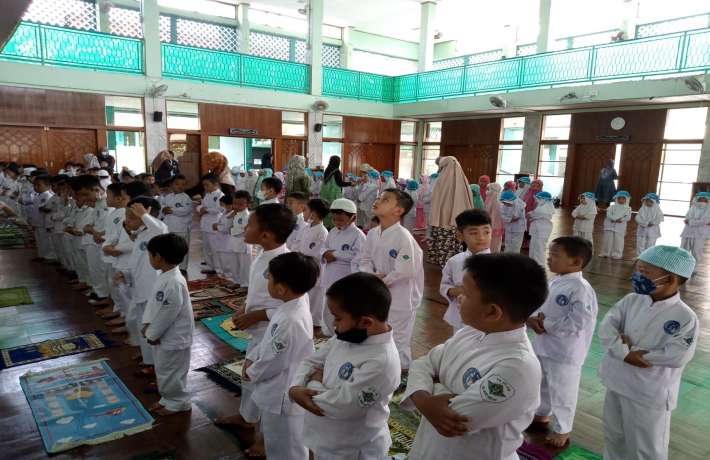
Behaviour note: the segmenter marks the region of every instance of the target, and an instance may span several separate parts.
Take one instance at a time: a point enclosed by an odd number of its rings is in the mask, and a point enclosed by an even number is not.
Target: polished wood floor
[[[228,432],[215,427],[210,420],[218,416],[237,412],[239,399],[208,380],[202,372],[189,372],[189,385],[194,397],[194,408],[190,415],[159,419],[152,430],[100,445],[82,447],[52,457],[62,459],[125,459],[155,451],[174,452],[179,459],[215,459],[226,460],[243,458],[237,438]],[[0,347],[4,347],[106,329],[84,297],[71,291],[66,284],[66,279],[51,266],[29,262],[33,255],[30,250],[0,250],[0,287],[27,286],[35,304],[0,309]],[[684,290],[684,297],[701,319],[702,331],[695,358],[684,375],[679,408],[673,415],[670,456],[675,459],[710,459],[710,443],[706,440],[710,429],[710,285],[707,263]],[[41,362],[0,371],[0,458],[26,459],[47,458],[38,432],[17,378],[30,369],[42,369],[103,357],[109,358],[111,366],[146,407],[157,400],[157,396],[142,393],[145,382],[133,376],[136,367],[129,357],[133,352],[125,346]],[[425,269],[426,286],[425,299],[418,312],[413,346],[414,356],[420,356],[449,337],[452,331],[441,319],[446,308],[444,300],[438,295],[439,269],[428,265]],[[603,390],[594,371],[596,357],[590,356],[584,370],[573,441],[593,451],[600,452],[602,447],[601,416]],[[630,291],[629,278],[632,269],[634,224],[629,229],[624,262],[595,258],[586,271],[586,276],[598,292],[601,316],[619,298]],[[192,352],[191,370],[229,358],[232,350],[198,325]],[[666,236],[660,242],[678,245],[680,231],[683,223],[678,219],[668,219],[662,229]],[[191,254],[190,278],[199,278],[199,240],[194,237]],[[570,234],[571,220],[565,211],[556,217],[555,234]],[[601,231],[595,233],[597,248],[601,243]]]

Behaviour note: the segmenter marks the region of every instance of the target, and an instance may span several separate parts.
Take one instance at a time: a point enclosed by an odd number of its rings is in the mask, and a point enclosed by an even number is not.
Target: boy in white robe
[[[194,204],[189,196],[185,192],[187,181],[184,175],[180,174],[173,177],[170,181],[171,192],[165,198],[165,207],[161,208],[164,216],[163,222],[167,225],[169,232],[174,233],[182,237],[186,241],[189,249],[190,241],[190,234],[193,216]],[[189,254],[183,260],[180,266],[180,270],[185,274],[188,266]]]
[[[81,242],[84,253],[86,257],[89,276],[89,283],[91,290],[89,303],[95,305],[99,303],[104,304],[108,297],[108,287],[106,283],[106,273],[101,258],[101,252],[98,245],[95,241],[95,237],[102,234],[106,216],[110,211],[107,204],[105,190],[101,188],[97,199],[92,209],[92,213],[90,219],[83,227],[84,235]]]
[[[389,403],[400,382],[400,362],[391,327],[386,322],[391,298],[388,288],[378,277],[366,273],[355,273],[336,281],[327,292],[327,302],[335,321],[335,337],[326,342],[315,354],[300,363],[288,394],[292,400],[308,411],[305,415],[303,442],[314,454],[314,458],[365,459],[385,459],[392,443],[388,427]]]
[[[46,217],[53,249],[57,260],[64,269],[68,269],[67,257],[64,250],[63,237],[63,226],[62,222],[68,209],[68,186],[66,183],[66,178],[61,176],[52,177],[51,186],[54,193],[45,206],[48,212]]]
[[[281,180],[275,177],[267,177],[261,182],[260,189],[257,193],[257,197],[260,205],[269,204],[280,204],[278,197],[283,187],[283,184]]]
[[[459,296],[463,293],[464,262],[472,255],[490,253],[490,246],[492,230],[490,217],[486,211],[473,209],[464,211],[456,217],[457,233],[457,239],[463,241],[466,246],[466,250],[451,257],[446,263],[442,272],[439,293],[448,300],[449,304],[443,318],[446,322],[452,326],[454,333],[463,327],[460,312]]]
[[[268,333],[264,334],[260,342],[247,353],[242,373],[243,380],[251,383],[254,389],[251,397],[259,409],[266,454],[267,458],[277,460],[307,460],[309,455],[302,438],[304,409],[290,400],[287,393],[297,369],[297,364],[314,354],[313,327],[307,294],[318,281],[319,268],[315,259],[297,252],[289,252],[273,258],[268,265],[268,291],[271,297],[282,302],[278,309],[274,310],[267,327]]]
[[[217,222],[213,224],[214,233],[212,235],[211,245],[217,257],[217,264],[216,268],[217,274],[227,279],[233,279],[234,274],[232,272],[236,255],[232,250],[231,239],[231,229],[235,213],[233,209],[233,199],[232,195],[225,195],[220,198],[219,202],[222,210]]]
[[[506,191],[500,194],[500,202],[501,218],[505,227],[505,245],[504,252],[511,253],[519,253],[521,248],[527,224],[525,218],[525,202],[516,196],[514,192],[510,191]]]
[[[153,349],[158,390],[162,398],[149,409],[159,415],[170,415],[191,410],[190,395],[187,388],[187,376],[190,365],[190,358],[194,327],[193,311],[186,280],[180,272],[178,266],[189,251],[187,243],[181,236],[169,233],[153,237],[148,243],[147,249],[150,263],[153,269],[160,271],[152,290],[145,310],[144,319],[146,326],[144,336]]]
[[[413,232],[415,228],[416,215],[417,211],[417,205],[416,205],[419,201],[419,194],[418,190],[419,186],[418,182],[413,180],[408,180],[407,183],[405,192],[410,196],[415,204],[409,212],[404,216],[403,221],[403,226],[411,232]]]
[[[84,230],[85,226],[92,223],[100,189],[99,179],[95,176],[89,175],[81,175],[72,179],[71,185],[77,206],[77,208],[70,226],[64,231],[70,235],[69,243],[75,271],[77,275],[78,279],[73,289],[79,291],[83,291],[89,289],[90,274],[85,251],[83,245],[85,233]],[[90,234],[87,238],[91,238]]]
[[[51,240],[51,234],[48,230],[49,213],[51,212],[48,207],[49,201],[54,195],[51,189],[50,180],[50,176],[38,176],[34,178],[33,184],[35,192],[33,199],[32,207],[28,223],[33,226],[37,243],[37,247],[38,257],[43,260],[54,260],[56,257]]]
[[[330,212],[334,226],[329,232],[323,247],[323,251],[321,255],[321,272],[320,283],[325,293],[332,284],[342,278],[357,271],[357,261],[366,239],[365,234],[354,224],[357,217],[357,207],[354,202],[344,198],[340,198],[333,201],[330,206]],[[329,309],[324,307],[321,333],[327,336],[332,336],[334,332],[333,322],[334,318]]]
[[[527,214],[529,225],[529,233],[531,237],[529,248],[529,256],[538,262],[541,266],[545,267],[547,243],[553,228],[552,219],[554,212],[554,207],[551,194],[543,191],[539,192],[535,195],[536,205],[535,209]]]
[[[114,267],[115,257],[106,253],[105,248],[109,246],[115,246],[118,242],[122,228],[123,221],[125,217],[125,208],[130,198],[124,193],[125,184],[117,183],[108,185],[106,192],[107,196],[107,205],[110,211],[105,215],[102,230],[95,232],[93,237],[99,252],[100,260],[103,265],[104,280],[106,291],[110,299],[103,302],[97,302],[94,306],[110,305],[113,300],[113,306],[102,310],[98,310],[97,314],[108,321],[106,326],[124,326],[125,322],[121,316],[125,302],[120,304],[113,280],[116,273]]]
[[[248,222],[250,213],[248,208],[251,202],[251,196],[247,191],[241,190],[237,190],[234,195],[233,205],[235,213],[230,231],[230,242],[234,255],[233,264],[229,270],[234,274],[233,281],[243,287],[248,287],[249,283],[249,277],[252,260],[252,246],[244,241],[244,234],[246,226]]]
[[[578,197],[579,205],[573,210],[571,214],[574,220],[573,227],[573,235],[585,238],[594,243],[593,236],[595,218],[597,213],[597,209],[595,197],[592,192],[584,192]]]
[[[668,457],[671,411],[676,407],[683,369],[693,357],[699,332],[699,323],[696,314],[680,298],[679,289],[693,273],[696,261],[689,252],[681,248],[660,245],[648,249],[639,256],[632,278],[632,286],[635,292],[627,295],[613,306],[599,326],[599,337],[606,352],[599,367],[599,375],[606,389],[603,418],[604,424],[604,458],[616,460],[664,459]]]
[[[702,263],[703,259],[705,243],[710,237],[710,192],[698,192],[693,200],[684,220],[685,225],[681,235],[681,246],[692,253],[696,260],[696,268]]]
[[[301,229],[297,248],[290,248],[312,257],[317,261],[320,267],[321,256],[328,235],[328,231],[322,223],[323,219],[328,215],[328,204],[320,198],[309,200],[304,210],[305,222],[305,226]],[[313,322],[315,328],[320,328],[323,318],[325,294],[319,279],[316,284],[308,293],[309,304]]]
[[[200,217],[200,227],[202,239],[205,269],[201,271],[204,274],[216,274],[217,260],[216,248],[212,248],[213,234],[214,234],[213,225],[218,221],[221,210],[219,199],[224,195],[220,188],[218,175],[208,174],[202,177],[202,183],[205,190],[205,196],[201,198],[200,204],[196,208],[197,212]]]
[[[400,220],[414,205],[409,195],[396,189],[386,189],[375,201],[373,209],[380,222],[379,226],[369,231],[358,263],[360,271],[373,273],[382,278],[392,294],[392,303],[389,315],[389,322],[393,329],[394,339],[398,349],[403,373],[407,372],[411,359],[411,340],[417,308],[421,301],[423,293],[423,252],[408,230],[400,225]]]
[[[660,225],[664,220],[664,215],[659,205],[660,199],[656,193],[650,192],[642,198],[642,204],[639,209],[635,218],[637,225],[636,237],[637,243],[636,249],[638,255],[650,247],[655,246],[657,239],[661,236]]]
[[[285,203],[288,208],[293,212],[296,217],[296,226],[289,237],[286,243],[290,251],[299,251],[301,247],[300,241],[302,237],[301,233],[308,225],[304,216],[304,212],[306,208],[309,198],[304,194],[300,192],[293,192],[286,197]]]
[[[359,207],[359,212],[364,215],[363,221],[366,227],[369,224],[373,216],[374,216],[373,205],[379,194],[379,186],[380,176],[378,172],[374,170],[370,170],[367,174],[367,182],[361,185],[358,197]]]
[[[623,256],[624,240],[626,233],[627,224],[631,217],[632,210],[629,204],[631,197],[628,192],[623,190],[617,192],[613,197],[615,201],[606,211],[606,216],[604,220],[604,235],[602,252],[599,256],[604,258],[609,257],[613,259],[621,259]]]
[[[593,337],[598,309],[596,293],[589,283],[583,278],[582,271],[592,258],[593,250],[590,242],[582,237],[566,236],[553,240],[548,257],[549,270],[558,275],[549,282],[549,293],[545,302],[527,322],[528,326],[538,334],[533,341],[533,348],[540,361],[543,373],[541,385],[541,403],[536,412],[535,422],[546,425],[552,422],[553,432],[546,437],[546,442],[555,447],[564,447],[569,440],[574,418],[582,369]]]
[[[547,294],[547,285],[544,268],[523,254],[504,254],[474,255],[465,261],[464,292],[461,307],[462,320],[465,326],[443,344],[436,346],[425,356],[412,363],[406,390],[403,396],[402,408],[418,408],[422,418],[408,458],[412,460],[458,460],[466,458],[513,460],[518,458],[516,451],[523,442],[523,431],[528,427],[540,402],[539,396],[541,375],[540,364],[527,337],[525,323],[531,313],[543,303]],[[510,276],[515,273],[515,289],[511,289]]]

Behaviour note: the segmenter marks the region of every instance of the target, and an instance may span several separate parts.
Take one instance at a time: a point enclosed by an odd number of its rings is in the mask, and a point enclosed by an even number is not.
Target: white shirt
[[[659,238],[661,236],[660,225],[664,220],[664,215],[658,203],[654,202],[652,206],[649,207],[642,203],[635,217],[637,224],[637,237]]]
[[[41,211],[40,209],[42,208],[46,209],[49,203],[49,200],[55,195],[49,190],[39,193],[35,193],[33,197],[32,207],[28,216],[28,223],[33,226],[44,229],[48,227],[48,222],[50,222],[49,214]]]
[[[464,264],[466,260],[474,254],[467,250],[451,257],[446,263],[442,273],[440,285],[440,294],[449,301],[449,305],[444,315],[443,319],[454,328],[455,331],[463,327],[463,325],[460,314],[460,305],[458,299],[449,297],[448,293],[449,289],[463,286]],[[490,249],[488,248],[476,254],[490,254]]]
[[[288,390],[299,363],[314,353],[313,334],[313,324],[307,295],[303,295],[298,298],[284,303],[273,313],[268,324],[267,331],[260,340],[259,344],[248,352],[246,358],[254,363],[245,371],[253,387],[252,399],[259,408],[272,413],[297,415],[306,412],[301,407],[290,401],[287,395]]]
[[[312,257],[320,264],[321,257],[326,239],[328,235],[328,231],[322,223],[320,223],[315,225],[307,224],[301,229],[301,233],[299,239],[298,246],[296,250],[304,254]]]
[[[288,248],[292,251],[298,251],[300,247],[301,233],[304,229],[311,224],[306,223],[303,216],[303,213],[300,213],[294,217],[296,217],[296,223],[291,233],[287,239],[286,244]]]
[[[518,198],[514,201],[512,206],[507,206],[501,202],[500,206],[501,214],[501,219],[504,223],[506,232],[517,233],[525,232],[527,224],[525,217],[525,202]],[[513,219],[518,219],[514,221]]]
[[[554,212],[554,207],[551,201],[539,200],[536,207],[528,214],[529,224],[529,232],[531,236],[535,236],[546,239],[549,238],[553,228],[552,219]]]
[[[118,238],[114,247],[116,250],[121,252],[120,256],[113,258],[112,265],[118,271],[122,271],[130,277],[132,267],[132,255],[134,247],[134,241],[131,240],[129,234],[125,229],[123,225],[123,221],[121,221],[120,227],[118,230]]]
[[[306,412],[304,423],[304,444],[317,453],[323,451],[346,458],[370,444],[376,444],[376,450],[385,455],[392,443],[387,423],[390,411],[388,406],[393,393],[399,385],[401,368],[398,354],[391,331],[371,336],[359,345],[332,338],[311,356],[300,363],[291,386],[304,386],[322,392],[312,398],[314,402],[326,414],[321,417]],[[313,381],[307,384],[310,374],[318,369],[323,371],[322,383]]]
[[[425,356],[412,363],[402,405],[405,409],[414,406],[409,397],[414,393],[422,390],[434,395],[449,393],[457,395],[449,402],[449,407],[459,414],[469,418],[469,432],[463,436],[448,438],[441,436],[426,419],[422,418],[414,443],[408,458],[412,460],[459,460],[465,458],[494,459],[517,459],[516,449],[523,443],[523,432],[529,425],[540,402],[541,367],[527,336],[525,327],[505,332],[486,334],[469,326],[465,326],[443,344],[436,346]]]
[[[63,233],[64,229],[63,221],[69,208],[63,197],[57,194],[55,194],[50,198],[45,206],[50,212],[47,217],[48,228],[52,228],[52,233],[59,234]]]
[[[574,219],[573,230],[576,231],[588,233],[593,232],[594,228],[594,223],[597,212],[596,204],[589,199],[586,204],[580,204],[573,210],[571,214]]]
[[[80,229],[83,233],[83,226],[87,224],[92,225],[95,230],[101,231],[106,215],[110,212],[105,199],[99,199],[91,209],[90,214],[85,222]],[[92,245],[96,244],[92,234],[85,233],[82,237],[82,245]]]
[[[218,252],[232,252],[231,237],[231,229],[234,216],[229,212],[223,212],[219,217],[217,224],[218,229],[216,233],[215,244],[214,250]]]
[[[73,240],[79,244],[83,245],[85,240],[86,234],[84,234],[84,226],[88,224],[93,224],[94,214],[94,208],[87,205],[85,205],[77,209],[74,218],[74,226],[75,230],[81,233],[81,236],[74,236],[78,240]],[[88,238],[91,238],[90,234]]]
[[[164,215],[163,221],[167,226],[169,232],[180,233],[187,233],[189,232],[193,216],[193,203],[190,197],[185,193],[169,193],[164,200],[164,206],[170,208],[172,213]]]
[[[243,254],[245,253],[250,254],[251,252],[252,245],[248,244],[244,242],[244,234],[249,218],[250,213],[248,209],[244,209],[244,210],[235,214],[230,232],[231,237],[230,242],[232,251],[239,254]]]
[[[586,358],[593,337],[598,310],[596,294],[593,288],[583,277],[582,272],[576,272],[554,277],[549,283],[549,292],[546,301],[534,314],[543,313],[545,317],[543,324],[546,332],[535,337],[533,341],[533,348],[537,355],[561,363],[581,366]]]
[[[323,264],[320,281],[322,286],[327,289],[336,281],[348,275],[357,271],[357,260],[364,245],[366,240],[365,234],[353,224],[351,224],[341,230],[336,227],[332,228],[329,232],[323,247],[323,253],[331,249],[336,260],[330,263],[325,263],[324,259],[322,260]]]
[[[188,348],[192,345],[194,328],[194,320],[192,306],[186,281],[177,266],[159,274],[149,297],[143,317],[143,323],[149,325],[146,331],[146,336],[150,341],[160,340],[160,347],[169,350],[180,350]]]
[[[208,212],[201,216],[200,225],[201,231],[210,233],[214,232],[212,225],[217,222],[222,211],[221,205],[219,201],[224,194],[221,190],[217,189],[216,191],[206,193],[197,209],[197,211],[204,209]]]
[[[278,197],[273,197],[275,198],[268,199],[261,202],[260,205],[271,204],[281,204],[278,199]]]
[[[699,332],[699,326],[696,314],[680,299],[680,295],[677,293],[669,298],[655,303],[648,295],[629,294],[614,305],[601,322],[599,329],[599,337],[606,351],[599,369],[599,376],[607,389],[649,407],[670,411],[676,407],[681,376],[685,366],[693,357]],[[654,366],[650,368],[641,368],[625,363],[624,359],[631,350],[649,350],[643,357]],[[622,343],[621,333],[629,337],[632,347]]]
[[[372,229],[367,233],[365,245],[358,264],[361,271],[385,275],[383,280],[390,290],[392,298],[391,309],[398,309],[402,311],[406,309],[413,310],[419,306],[423,293],[423,255],[421,249],[408,230],[397,223],[383,231],[381,226]]]
[[[106,246],[116,246],[119,242],[121,236],[121,232],[126,233],[123,229],[123,224],[125,217],[126,208],[116,208],[106,215],[104,226],[104,243],[102,244],[102,248]],[[102,249],[101,253],[101,257],[104,262],[113,264],[116,260],[115,257],[104,254]]]
[[[158,271],[151,266],[147,249],[148,242],[155,236],[162,234],[167,233],[167,227],[164,223],[148,214],[146,214],[141,218],[144,225],[141,229],[137,230],[137,235],[133,242],[133,247],[129,263],[133,282],[133,301],[136,303],[145,302],[151,297],[151,293],[158,276]]]
[[[610,231],[617,233],[625,234],[628,221],[631,219],[631,208],[627,205],[623,206],[613,203],[607,211],[603,227],[605,231]],[[615,222],[612,220],[619,220],[620,218],[621,222]]]

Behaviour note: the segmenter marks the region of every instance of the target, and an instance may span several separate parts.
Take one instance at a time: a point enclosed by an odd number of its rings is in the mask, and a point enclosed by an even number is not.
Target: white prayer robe
[[[81,233],[81,237],[72,235],[70,241],[72,246],[75,269],[80,281],[88,284],[90,281],[90,274],[85,251],[83,244],[85,240],[84,229],[85,225],[93,223],[94,209],[95,208],[85,205],[78,209],[75,215],[74,226],[75,230]]]
[[[691,252],[696,260],[696,272],[703,261],[705,244],[707,239],[710,239],[710,204],[701,205],[696,198],[687,212],[685,219],[687,221],[681,234],[681,247]]]
[[[47,202],[45,207],[51,211],[46,217],[46,221],[52,244],[56,257],[63,267],[67,268],[69,266],[65,252],[65,247],[63,243],[63,238],[64,226],[62,222],[68,209],[67,204],[62,196],[54,194]]]
[[[623,255],[624,239],[626,232],[628,222],[631,218],[631,208],[627,205],[621,205],[614,203],[607,209],[607,213],[604,222],[604,235],[602,253],[602,257],[611,257],[615,259],[621,259]],[[614,222],[617,220],[621,220],[621,222]]]
[[[365,226],[369,226],[372,218],[374,216],[373,205],[379,194],[379,188],[377,179],[368,178],[367,182],[361,185],[358,197],[359,205],[359,210],[364,214]]]
[[[187,375],[190,364],[190,350],[193,338],[194,322],[192,306],[186,281],[177,267],[160,273],[155,283],[144,314],[149,323],[145,333],[147,339],[153,341],[159,340],[158,344],[153,346],[153,350],[158,387],[161,397],[159,403],[170,411],[181,411],[190,409],[190,395],[187,389]]]
[[[297,364],[314,354],[313,327],[307,296],[303,296],[282,304],[272,315],[268,324],[267,331],[262,337],[259,343],[248,352],[246,358],[252,362],[245,372],[253,388],[252,399],[260,411],[266,452],[268,458],[278,460],[308,460],[308,451],[302,442],[303,420],[305,410],[290,400],[287,393],[297,369]]]
[[[421,249],[410,233],[398,223],[383,231],[381,226],[371,229],[366,236],[365,246],[362,251],[358,264],[360,271],[384,275],[383,280],[390,290],[392,301],[390,308],[388,320],[394,331],[394,339],[399,351],[401,364],[404,369],[408,369],[411,359],[411,340],[417,308],[421,301],[423,293],[423,255]]]
[[[558,433],[571,433],[575,413],[582,366],[587,355],[593,337],[598,309],[596,294],[593,288],[583,277],[581,271],[554,277],[549,284],[549,293],[545,302],[534,315],[541,312],[545,317],[543,324],[546,332],[536,336],[533,342],[533,349],[540,360],[543,372],[541,387],[541,404],[537,411],[537,416],[554,416],[554,431]]]
[[[102,261],[100,248],[94,240],[93,234],[85,234],[82,238],[82,246],[86,256],[89,275],[88,279],[93,291],[98,297],[103,298],[108,296],[108,286],[106,280],[106,271]],[[97,201],[92,209],[91,221],[88,223],[98,232],[103,232],[106,217],[112,209],[109,209],[104,198]]]
[[[417,204],[419,200],[419,195],[417,190],[407,190],[405,191],[412,199],[414,204],[410,210],[403,218],[403,226],[409,230],[410,232],[414,231],[416,218],[417,208]]]
[[[233,278],[230,268],[233,264],[234,255],[231,244],[231,228],[233,221],[233,214],[229,211],[224,209],[217,222],[217,231],[208,236],[211,240],[210,244],[214,251],[217,257],[216,264],[216,271],[229,279]]]
[[[201,209],[205,209],[207,213],[201,216],[200,221],[200,229],[202,234],[203,252],[206,264],[208,269],[213,270],[216,268],[217,260],[216,251],[211,247],[209,235],[215,232],[212,225],[217,222],[222,211],[219,200],[224,195],[222,191],[218,189],[213,192],[207,192],[203,198],[200,205],[195,209],[199,212]]]
[[[466,260],[474,254],[467,250],[450,258],[446,263],[442,272],[440,287],[440,294],[449,301],[449,305],[443,317],[444,321],[451,325],[454,333],[464,326],[461,319],[460,310],[460,304],[457,297],[452,298],[448,294],[449,289],[463,286],[464,264]],[[476,254],[489,254],[491,249],[486,249]]]
[[[522,246],[523,239],[527,224],[525,218],[526,203],[519,198],[513,202],[513,206],[507,206],[502,203],[500,204],[501,216],[505,229],[505,248],[504,252],[515,253],[519,253]]]
[[[635,217],[637,225],[636,235],[637,241],[637,255],[640,255],[646,249],[655,245],[657,239],[661,236],[660,225],[664,220],[664,215],[659,205],[654,201],[652,206],[641,205],[638,212]]]
[[[316,262],[320,265],[321,257],[326,240],[328,235],[328,231],[322,223],[314,225],[306,224],[300,232],[297,251],[314,258]],[[319,280],[315,286],[309,291],[308,295],[310,308],[314,325],[320,325],[323,320],[324,303],[325,299],[324,295],[324,290]]]
[[[303,443],[313,451],[316,458],[352,460],[365,459],[384,459],[391,445],[391,438],[387,423],[390,411],[388,405],[400,382],[400,364],[397,350],[391,331],[368,337],[362,344],[354,344],[332,338],[310,357],[301,362],[291,386],[304,386],[321,392],[313,398],[314,403],[326,414],[320,417],[310,413],[305,413]],[[319,370],[323,372],[322,383],[309,380],[312,373]]]
[[[683,369],[693,357],[699,332],[699,323],[696,315],[681,299],[677,293],[670,298],[656,302],[648,295],[629,294],[615,304],[602,321],[599,328],[599,336],[606,351],[599,369],[599,375],[607,390],[604,414],[605,444],[604,457],[610,459],[661,459],[667,457],[671,412],[676,406]],[[652,364],[652,368],[641,368],[625,363],[624,359],[631,350],[649,350],[643,357]],[[631,347],[621,341],[622,334],[629,338]]]
[[[552,219],[554,212],[554,207],[551,201],[545,200],[537,200],[537,205],[534,210],[528,213],[529,225],[529,232],[531,239],[529,245],[529,257],[535,260],[542,266],[546,267],[546,246],[553,228]]]
[[[409,456],[409,460],[459,460],[465,458],[513,460],[518,458],[516,451],[523,441],[523,432],[529,425],[540,402],[539,395],[541,375],[540,365],[526,334],[525,326],[511,331],[488,334],[466,326],[443,344],[436,346],[425,356],[412,363],[402,404],[403,408],[414,408],[413,402],[409,399],[416,391],[424,391],[434,395],[449,393],[457,395],[448,403],[451,409],[469,419],[469,432],[462,436],[449,438],[441,436],[426,419],[422,418]]]
[[[247,287],[249,283],[249,277],[252,260],[252,245],[245,243],[244,238],[245,229],[249,219],[249,210],[246,209],[235,214],[230,233],[230,244],[234,254],[233,265],[230,266],[230,270],[233,274],[233,281],[239,284],[243,287]]]
[[[38,256],[45,259],[53,259],[56,257],[53,250],[53,246],[51,240],[51,234],[48,230],[49,214],[42,211],[42,209],[47,209],[48,201],[55,195],[49,190],[43,192],[34,194],[29,216],[28,223],[34,227],[34,232],[37,243],[37,248]]]
[[[300,213],[294,217],[296,217],[296,224],[288,238],[287,237],[286,246],[292,251],[299,251],[301,247],[300,243],[302,231],[311,224],[306,223],[303,216],[303,213]]]
[[[571,214],[574,219],[573,228],[573,232],[574,236],[582,237],[593,243],[593,239],[594,223],[597,212],[596,202],[588,198],[586,204],[580,204],[573,210]]]

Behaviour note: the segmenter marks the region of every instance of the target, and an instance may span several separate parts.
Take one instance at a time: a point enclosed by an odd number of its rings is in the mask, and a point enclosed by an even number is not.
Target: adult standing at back
[[[303,193],[306,197],[310,196],[311,180],[305,170],[306,161],[304,156],[300,155],[295,155],[289,160],[286,181],[286,197],[292,193],[297,192]]]
[[[614,182],[618,177],[617,171],[614,169],[614,160],[609,160],[603,169],[600,171],[600,175],[595,190],[595,196],[598,204],[603,203],[607,205],[613,201],[613,197],[616,192],[616,187]]]
[[[168,150],[160,151],[153,161],[151,167],[157,184],[161,184],[180,173],[178,162],[174,158],[173,152]]]
[[[427,253],[428,261],[443,267],[448,259],[461,251],[462,245],[456,238],[456,224],[455,219],[461,212],[474,208],[471,190],[464,172],[459,162],[455,157],[448,156],[439,158],[439,174],[432,193],[430,222],[432,227],[430,243]]]
[[[327,167],[324,173],[323,182],[320,191],[320,198],[324,200],[330,205],[335,199],[342,198],[342,187],[353,186],[352,182],[347,182],[343,180],[343,176],[340,170],[341,157],[331,156]],[[326,228],[331,229],[334,225],[331,216],[329,215],[322,221]]]

